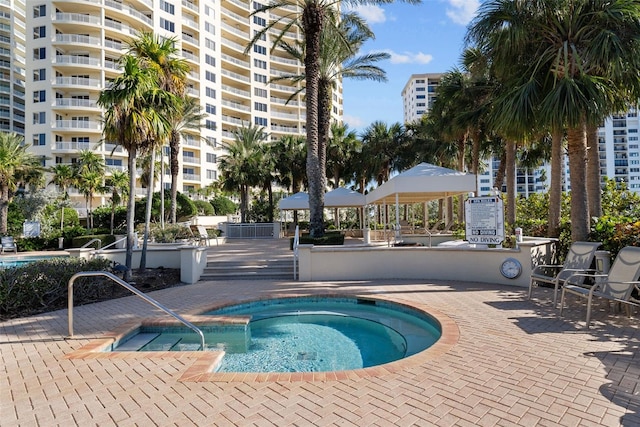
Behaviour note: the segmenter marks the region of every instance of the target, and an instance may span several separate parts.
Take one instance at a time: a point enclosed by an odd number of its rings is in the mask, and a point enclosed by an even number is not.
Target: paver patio
[[[630,319],[621,314],[607,314],[605,305],[596,309],[592,329],[584,329],[584,305],[572,298],[564,319],[551,306],[551,290],[536,291],[534,300],[526,300],[526,289],[469,282],[458,282],[389,280],[349,282],[239,281],[202,282],[151,293],[152,297],[180,314],[217,301],[250,299],[275,294],[341,293],[372,296],[383,294],[423,304],[448,315],[458,324],[460,339],[446,354],[391,374],[374,377],[327,381],[233,382],[184,382],[177,380],[194,363],[194,358],[106,359],[71,359],[64,357],[129,320],[162,314],[135,296],[74,308],[76,337],[67,340],[67,310],[58,311],[0,323],[0,426],[100,425],[189,426],[411,426],[640,426],[640,319],[637,313]],[[220,257],[265,251],[284,254],[288,241],[250,242],[232,242],[209,249]]]

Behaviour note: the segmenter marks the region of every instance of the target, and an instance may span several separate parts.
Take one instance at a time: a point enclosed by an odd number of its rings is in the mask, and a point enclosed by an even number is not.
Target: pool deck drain
[[[324,282],[250,281],[207,281],[152,293],[153,297],[182,315],[206,302],[227,303],[284,293],[310,294],[331,292],[348,294],[391,295],[396,299],[421,303],[447,314],[459,326],[459,341],[442,355],[394,372],[361,377],[353,370],[327,381],[260,381],[263,377],[245,374],[242,381],[180,381],[192,369],[203,373],[210,361],[198,359],[198,355],[176,358],[166,355],[142,360],[121,355],[119,359],[70,359],[65,357],[127,321],[161,314],[134,296],[75,308],[76,338],[67,340],[67,310],[0,322],[0,426],[82,425],[121,426],[335,426],[636,426],[640,425],[640,315],[636,312],[631,319],[620,313],[609,313],[605,304],[594,307],[594,327],[584,330],[585,306],[574,299],[562,319],[551,306],[551,292],[544,288],[534,294],[534,300],[526,300],[526,289],[466,282],[372,280],[356,282]],[[233,257],[280,253],[289,257],[288,241],[233,241],[209,249],[210,255],[225,260],[233,250]]]

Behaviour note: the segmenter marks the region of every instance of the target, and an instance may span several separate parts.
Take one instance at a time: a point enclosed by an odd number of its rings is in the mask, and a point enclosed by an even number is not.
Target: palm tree
[[[91,150],[84,150],[79,153],[78,161],[73,166],[73,171],[75,186],[82,192],[85,197],[85,201],[87,208],[87,227],[89,230],[93,229],[93,214],[92,210],[93,202],[93,198],[96,192],[104,189],[104,177],[106,166],[102,157]]]
[[[483,3],[469,30],[468,39],[472,41],[490,57],[505,87],[509,87],[495,104],[500,122],[516,124],[523,128],[539,123],[552,129],[567,128],[567,147],[571,180],[571,228],[573,241],[587,239],[589,231],[589,208],[586,189],[586,163],[587,157],[586,126],[599,120],[625,97],[628,92],[622,86],[631,82],[636,94],[639,86],[637,75],[640,59],[640,46],[637,42],[637,36],[640,32],[640,8],[635,0],[493,0]]]
[[[379,185],[389,180],[393,171],[399,171],[398,161],[403,150],[406,145],[407,140],[403,125],[399,123],[395,123],[388,127],[383,121],[376,121],[365,129],[361,137],[363,145],[363,152],[368,154],[371,158],[372,164],[373,177]]]
[[[160,80],[160,88],[172,94],[180,100],[173,113],[168,117],[170,126],[169,143],[169,158],[171,178],[171,222],[176,223],[177,195],[177,178],[180,172],[179,160],[180,136],[184,130],[191,130],[196,131],[200,129],[200,122],[204,115],[200,114],[200,107],[191,97],[185,97],[186,78],[190,70],[188,63],[183,59],[178,57],[176,38],[162,38],[150,32],[142,32],[130,43],[129,52],[141,59],[146,67],[152,68],[158,73]]]
[[[260,164],[261,155],[259,145],[265,140],[266,134],[263,127],[251,125],[241,127],[234,132],[234,141],[226,146],[227,152],[220,160],[219,167],[222,172],[222,181],[223,189],[229,191],[239,190],[240,194],[240,199],[241,221],[246,223],[249,206],[249,195],[251,187],[263,184],[263,178],[260,173]]]
[[[362,142],[358,139],[355,131],[350,131],[347,124],[340,125],[332,122],[330,136],[327,147],[327,170],[332,179],[333,188],[339,188],[341,180],[348,182],[354,181],[355,173],[352,167],[352,157],[361,150]]]
[[[130,281],[133,249],[135,242],[135,234],[134,223],[135,207],[136,169],[136,160],[138,152],[145,151],[149,143],[148,135],[159,134],[168,126],[167,120],[156,107],[158,103],[158,98],[164,97],[158,87],[158,75],[151,69],[142,67],[138,58],[131,55],[123,55],[120,60],[124,72],[114,79],[109,87],[101,93],[98,102],[105,109],[103,134],[105,139],[113,141],[128,151],[129,189],[129,197],[127,209],[127,244],[125,264],[128,269],[125,275],[125,279]]]
[[[111,176],[107,177],[106,182],[106,186],[111,189],[111,208],[110,229],[110,233],[113,234],[114,228],[115,211],[117,206],[119,206],[128,194],[128,186],[129,178],[127,172],[119,171],[116,170],[111,172]]]
[[[271,151],[275,161],[274,168],[276,172],[276,181],[281,185],[288,189],[293,193],[297,193],[303,188],[305,180],[306,142],[305,137],[293,135],[286,135],[273,142]]]
[[[61,164],[57,164],[48,169],[52,176],[52,178],[49,184],[54,184],[62,190],[61,212],[60,219],[60,229],[63,230],[64,226],[64,211],[66,203],[69,197],[68,188],[75,182],[73,169],[69,165]]]
[[[24,144],[24,137],[14,133],[0,132],[0,234],[4,236],[7,232],[8,206],[13,196],[21,183],[26,183],[32,171],[41,171],[40,159],[28,152],[29,146]]]
[[[276,9],[295,11],[285,13],[269,23],[260,31],[256,33],[246,50],[247,51],[270,31],[276,31],[273,46],[278,46],[285,35],[292,28],[299,27],[302,31],[304,46],[304,60],[307,146],[307,173],[309,188],[310,220],[310,232],[313,237],[322,235],[324,231],[323,218],[324,191],[323,184],[323,177],[324,173],[321,169],[319,149],[319,90],[321,39],[323,30],[326,25],[331,25],[339,21],[333,17],[337,16],[339,2],[328,0],[277,0],[255,10],[252,15]],[[370,0],[358,1],[352,0],[345,3],[364,4],[381,4],[393,2],[391,0]],[[419,3],[419,0],[407,0],[411,3]]]

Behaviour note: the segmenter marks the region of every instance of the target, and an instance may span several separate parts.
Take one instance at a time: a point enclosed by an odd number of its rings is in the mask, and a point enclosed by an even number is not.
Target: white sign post
[[[498,196],[485,196],[483,197],[471,197],[466,200],[465,205],[466,227],[466,239],[469,243],[486,245],[493,244],[498,245],[502,243],[504,239],[504,219],[503,200]]]

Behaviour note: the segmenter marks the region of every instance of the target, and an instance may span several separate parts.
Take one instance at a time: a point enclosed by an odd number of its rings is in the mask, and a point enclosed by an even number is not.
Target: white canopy
[[[341,187],[339,187],[325,194],[324,206],[328,208],[345,207],[361,207],[365,205],[366,201],[366,196],[358,192]]]
[[[397,201],[402,204],[415,203],[441,199],[447,197],[475,191],[476,187],[476,175],[468,174],[454,170],[426,163],[422,163],[397,175],[366,195],[366,204],[393,204]]]
[[[298,192],[288,197],[284,198],[279,201],[279,206],[280,210],[309,210],[309,197],[307,193],[303,192]]]

